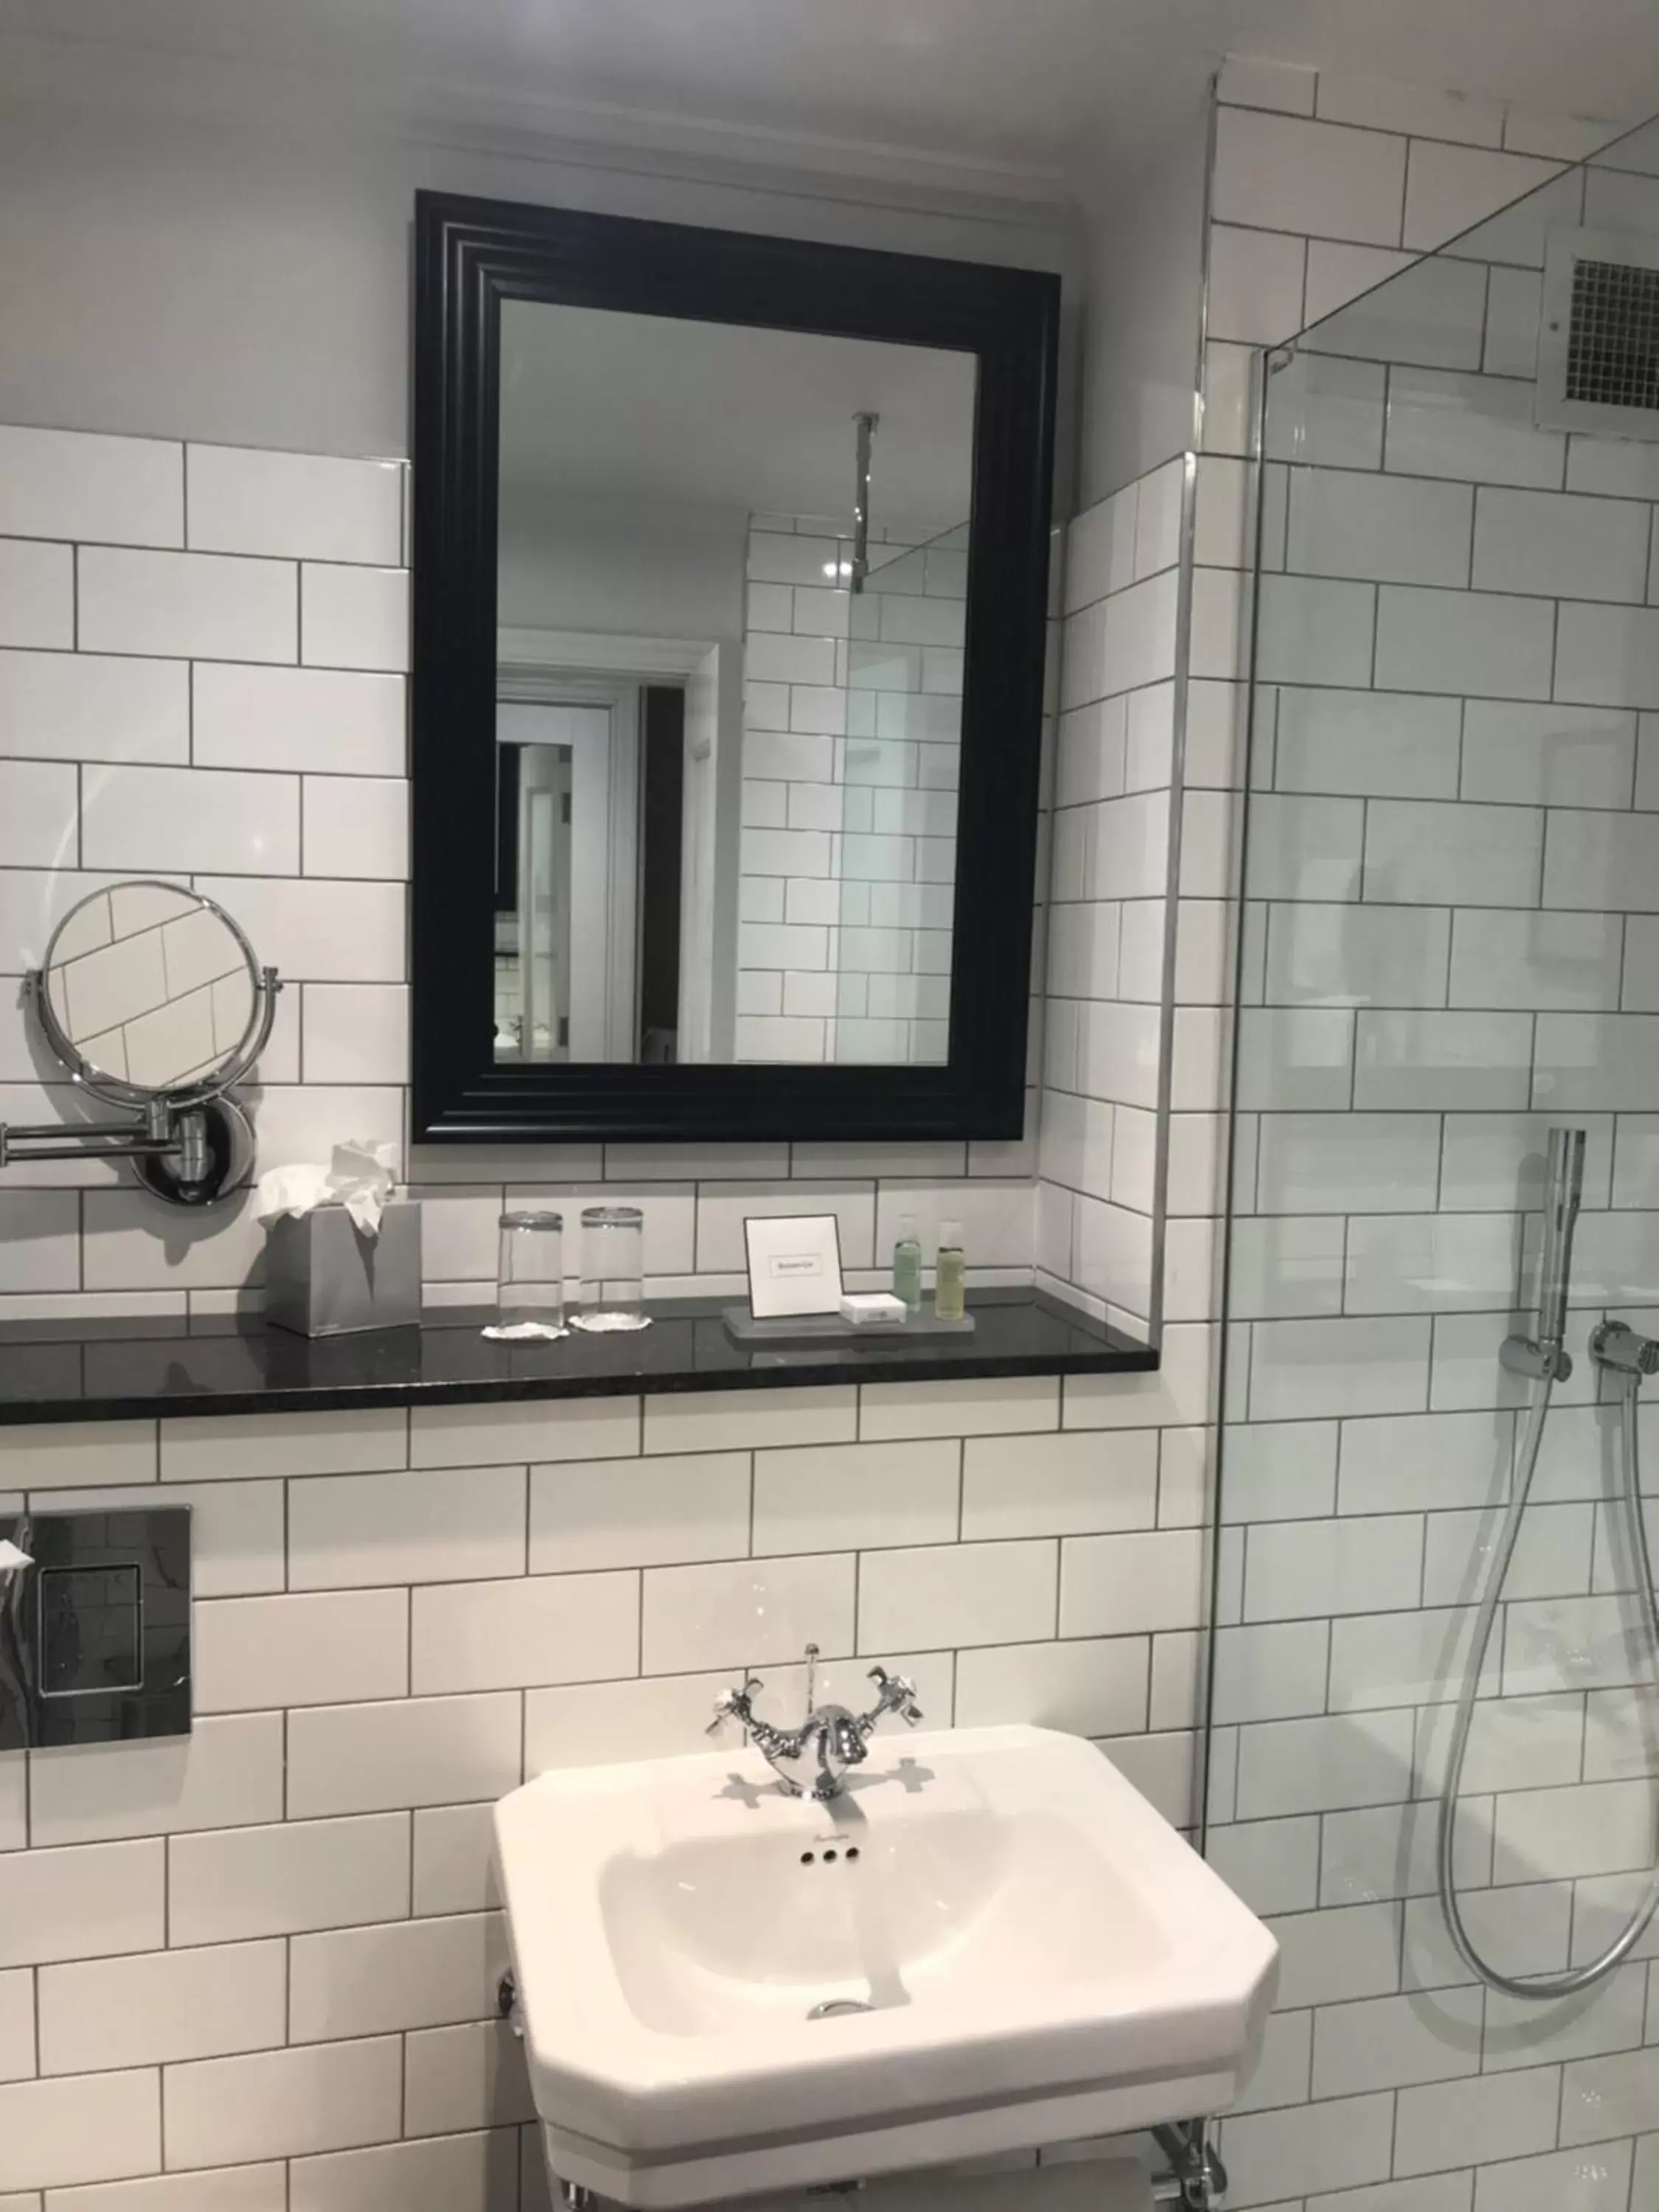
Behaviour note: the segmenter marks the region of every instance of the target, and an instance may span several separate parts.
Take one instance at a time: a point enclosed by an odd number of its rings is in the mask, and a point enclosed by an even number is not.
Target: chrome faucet
[[[752,1699],[765,1686],[752,1675],[719,1698],[708,1734],[717,1736],[730,1721],[739,1721],[787,1793],[827,1802],[842,1793],[848,1769],[866,1759],[868,1740],[884,1715],[896,1713],[912,1727],[923,1718],[912,1682],[877,1665],[868,1674],[878,1690],[877,1702],[868,1711],[857,1715],[842,1704],[816,1704],[817,1644],[805,1646],[807,1669],[806,1717],[798,1728],[779,1728],[755,1716]]]

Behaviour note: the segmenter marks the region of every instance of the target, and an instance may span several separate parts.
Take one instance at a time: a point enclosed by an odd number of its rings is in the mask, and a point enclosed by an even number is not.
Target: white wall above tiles
[[[288,106],[296,82],[280,71],[283,114],[262,118],[215,92],[193,96],[156,52],[167,91],[158,103],[133,97],[130,55],[106,97],[56,96],[33,71],[11,69],[6,129],[0,135],[0,194],[35,217],[0,240],[0,285],[12,309],[0,346],[0,421],[175,438],[320,456],[408,453],[409,224],[415,191],[423,188],[1066,272],[1069,291],[1079,255],[1071,226],[1054,207],[962,198],[930,179],[920,191],[864,176],[796,173],[793,150],[770,145],[761,170],[707,143],[691,164],[630,144],[623,164],[558,132],[462,145],[433,118],[397,128],[376,97],[374,113],[338,108],[333,94]],[[377,563],[398,555],[362,550],[380,514],[372,492],[358,495],[313,559]],[[215,546],[236,550],[237,503],[214,493]],[[283,466],[279,500],[294,497],[303,471]],[[122,541],[179,546],[173,532]],[[141,474],[127,495],[147,497]]]
[[[1127,176],[1104,145],[1083,160],[1076,185],[1085,216],[1085,319],[1078,478],[1078,509],[1091,507],[1192,444],[1194,434],[1194,375],[1200,343],[1206,215],[1205,203],[1208,112],[1197,108],[1139,173]]]

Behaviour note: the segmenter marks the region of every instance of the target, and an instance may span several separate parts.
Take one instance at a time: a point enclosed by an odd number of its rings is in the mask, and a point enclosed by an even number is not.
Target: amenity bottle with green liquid
[[[921,1254],[916,1216],[908,1215],[901,1217],[892,1255],[892,1292],[905,1307],[907,1316],[920,1313],[922,1302]]]

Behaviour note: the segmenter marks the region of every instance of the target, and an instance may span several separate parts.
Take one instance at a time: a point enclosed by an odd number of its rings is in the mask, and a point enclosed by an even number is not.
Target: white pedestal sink
[[[1246,2078],[1273,1996],[1277,1948],[1267,1930],[1100,1753],[1085,1740],[1024,1725],[877,1740],[843,1796],[825,1805],[782,1794],[764,1760],[745,1751],[547,1773],[500,1802],[495,1832],[532,2084],[550,2166],[560,2178],[629,2205],[660,2209],[839,2180],[1215,2113]]]

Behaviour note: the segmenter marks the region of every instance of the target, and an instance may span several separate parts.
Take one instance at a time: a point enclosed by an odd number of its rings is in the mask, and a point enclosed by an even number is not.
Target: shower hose
[[[1547,1375],[1536,1381],[1513,1490],[1476,1616],[1473,1639],[1455,1709],[1448,1764],[1439,1802],[1437,1863],[1439,1898],[1450,1933],[1461,1957],[1488,1986],[1522,1999],[1548,2000],[1568,1996],[1595,1984],[1632,1952],[1659,1907],[1659,1863],[1650,1871],[1643,1899],[1614,1940],[1599,1956],[1581,1966],[1558,1973],[1516,1978],[1492,1966],[1476,1948],[1465,1923],[1454,1878],[1454,1850],[1458,1803],[1478,1693],[1503,1589],[1525,1514],[1550,1405],[1553,1380]],[[1650,1669],[1659,1689],[1659,1612],[1641,1497],[1638,1436],[1638,1375],[1620,1373],[1622,1484],[1620,1500],[1637,1574]]]

